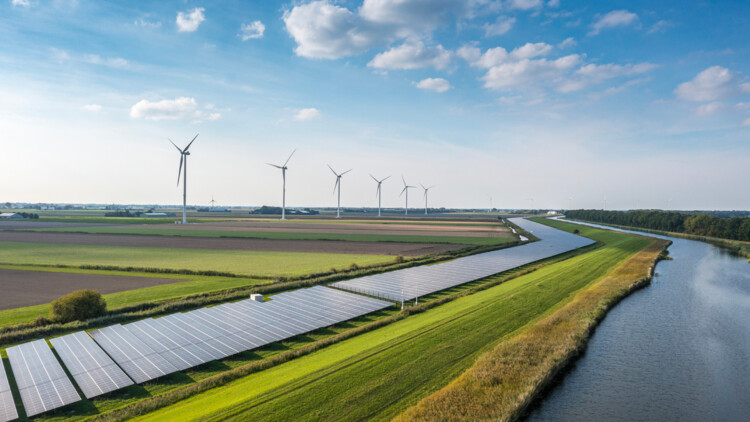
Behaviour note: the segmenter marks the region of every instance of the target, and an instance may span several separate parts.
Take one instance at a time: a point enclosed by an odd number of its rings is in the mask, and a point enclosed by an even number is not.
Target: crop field
[[[99,246],[54,244],[26,242],[0,242],[0,258],[4,264],[61,265],[76,266],[89,265],[146,268],[163,268],[176,270],[207,271],[220,271],[249,276],[296,276],[336,269],[346,268],[355,263],[359,265],[371,265],[392,261],[395,257],[383,255],[351,255],[337,254],[212,250]]]
[[[409,317],[382,328],[341,342],[321,350],[197,395],[147,415],[142,419],[155,420],[212,420],[228,418],[261,420],[348,419],[389,419],[449,382],[468,368],[480,354],[537,320],[567,303],[577,292],[603,277],[650,243],[649,239],[587,228],[583,233],[607,245],[591,252],[548,266],[498,285]]]
[[[108,246],[144,247],[228,250],[325,253],[342,254],[361,254],[419,256],[430,254],[441,253],[466,247],[466,245],[433,243],[373,242],[264,239],[221,237],[199,237],[131,235],[123,234],[98,234],[66,232],[4,231],[0,231],[0,242],[27,242],[59,244]]]

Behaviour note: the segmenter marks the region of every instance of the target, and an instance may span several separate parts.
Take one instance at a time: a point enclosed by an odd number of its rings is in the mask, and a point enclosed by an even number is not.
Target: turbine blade
[[[391,177],[391,175],[388,176],[380,181],[381,183]]]
[[[283,166],[284,167],[286,167],[287,164],[296,151],[296,147],[285,162]]]
[[[328,163],[327,165],[328,167],[333,173],[335,175],[338,177],[339,176]]]
[[[400,198],[406,190],[407,190],[408,186],[405,186],[404,188],[399,195]]]
[[[407,183],[406,183],[404,178],[402,174],[402,179],[404,186],[407,186]]]
[[[347,173],[353,170],[354,169],[350,169],[346,171],[342,173],[341,172],[341,176],[342,176]]]
[[[334,195],[339,184],[339,180],[341,180],[337,177],[336,181],[334,185],[333,191]]]
[[[424,189],[426,190],[427,189],[424,185],[420,183],[420,186]]]
[[[269,163],[266,163],[269,165],[280,169],[282,168],[281,166]]]
[[[380,181],[379,181],[371,174],[369,174],[372,179],[378,183],[380,183]]]
[[[168,139],[177,150],[182,154],[183,151],[170,139],[168,137]]]
[[[185,148],[184,151],[186,152],[192,144],[194,141],[198,136],[198,134],[196,134],[196,135]]]
[[[179,186],[180,179],[182,171],[183,165],[184,156],[182,153],[181,156],[179,167],[178,170],[178,175],[177,186]]]

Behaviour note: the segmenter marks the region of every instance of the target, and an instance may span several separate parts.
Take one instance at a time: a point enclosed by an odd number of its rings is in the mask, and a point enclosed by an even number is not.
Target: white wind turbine
[[[169,140],[181,154],[180,165],[179,164],[177,186],[179,186],[180,176],[183,175],[183,216],[182,223],[185,224],[187,223],[186,216],[186,179],[187,156],[191,155],[188,150],[198,135],[198,133],[189,143],[184,149],[180,149],[170,138]]]
[[[336,218],[340,218],[340,204],[341,184],[340,182],[343,175],[351,171],[353,169],[350,169],[340,174],[336,173],[329,164],[328,166],[329,168],[333,173],[336,177],[336,181],[334,187],[334,193],[338,190],[337,214]]]
[[[287,168],[287,164],[296,150],[295,148],[283,165],[280,166],[275,164],[267,163],[269,165],[278,168],[282,170],[282,177],[283,181],[282,190],[282,213],[281,220],[285,220],[285,175]]]
[[[402,180],[404,184],[404,187],[399,196],[404,195],[402,194],[406,193],[405,200],[405,215],[408,215],[408,189],[412,188],[416,188],[415,186],[411,186],[406,183],[404,178],[402,174]]]
[[[212,211],[215,206],[216,200],[215,202],[214,198],[212,194],[212,198],[210,202],[209,201],[210,207],[210,208]]]
[[[429,214],[428,213],[428,191],[433,188],[435,187],[435,185],[431,186],[428,188],[421,184],[420,185],[424,191],[425,211],[425,215]]]
[[[382,216],[381,215],[381,186],[384,181],[391,177],[392,176],[387,176],[387,177],[381,180],[376,179],[371,173],[370,175],[371,177],[377,184],[376,194],[378,198],[378,217]]]

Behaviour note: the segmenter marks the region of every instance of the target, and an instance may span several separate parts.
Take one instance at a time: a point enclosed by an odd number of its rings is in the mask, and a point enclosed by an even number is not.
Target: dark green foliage
[[[94,290],[79,290],[59,298],[52,302],[51,307],[51,314],[53,319],[60,322],[82,321],[104,315],[106,312],[106,302],[99,292]]]
[[[750,218],[744,217],[721,218],[704,214],[687,214],[683,213],[653,210],[615,211],[595,210],[571,210],[566,212],[566,216],[573,219],[656,230],[742,241],[750,241]]]

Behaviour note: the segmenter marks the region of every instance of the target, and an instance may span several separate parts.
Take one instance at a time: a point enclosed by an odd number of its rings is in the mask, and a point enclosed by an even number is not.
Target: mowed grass
[[[111,234],[146,235],[159,236],[185,236],[196,237],[229,238],[273,239],[282,240],[320,240],[343,241],[372,242],[434,243],[440,243],[470,245],[492,245],[517,240],[508,234],[503,237],[475,237],[442,235],[438,236],[424,235],[348,234],[330,233],[263,232],[259,231],[224,230],[200,230],[142,227],[72,227],[70,228],[59,228],[37,229],[33,231],[46,232],[71,232],[78,233]]]
[[[50,265],[67,265],[71,266],[92,265],[144,268],[160,268],[176,270],[207,271],[217,271],[250,276],[298,276],[348,267],[354,263],[361,266],[379,264],[394,260],[394,256],[382,255],[335,254],[288,252],[186,249],[104,246],[56,244],[25,242],[0,242],[0,263],[15,264]]]
[[[173,283],[102,295],[107,302],[108,309],[114,309],[146,302],[157,302],[184,296],[221,290],[244,287],[269,283],[274,280],[262,279],[227,277],[191,276],[175,274],[167,274],[145,273],[118,271],[107,271],[40,267],[28,266],[16,266],[0,265],[0,268],[15,269],[23,269],[33,271],[43,271],[88,274],[114,275],[183,280]],[[50,316],[50,303],[0,311],[0,326],[12,325],[32,321],[38,316]]]
[[[171,406],[144,416],[144,420],[335,420],[390,419],[422,398],[441,388],[471,366],[478,356],[527,325],[563,306],[579,291],[604,276],[650,243],[648,239],[593,229],[584,233],[607,244],[603,248],[543,268],[486,290],[464,297],[365,334],[195,396]]]

